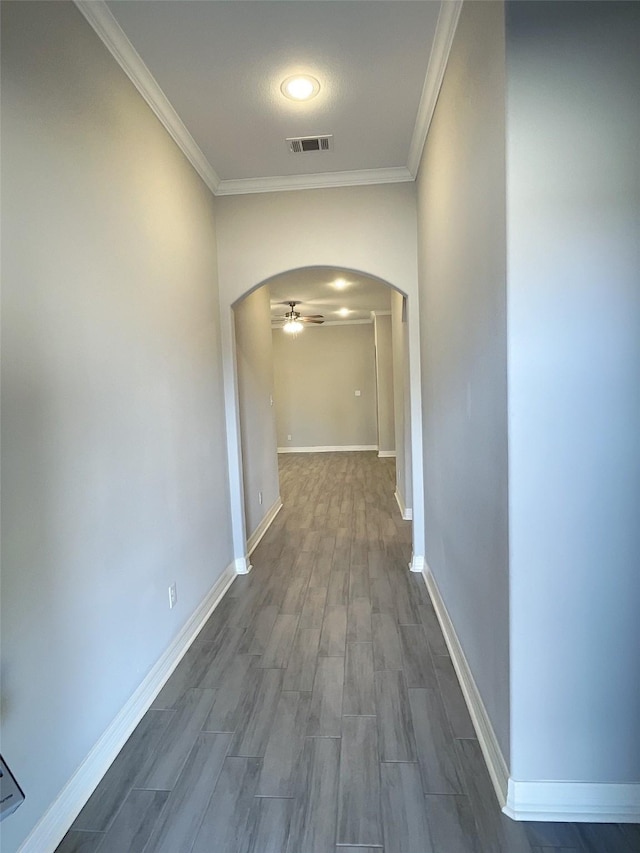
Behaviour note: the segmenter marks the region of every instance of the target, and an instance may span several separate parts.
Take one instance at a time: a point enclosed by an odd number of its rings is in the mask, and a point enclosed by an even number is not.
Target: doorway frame
[[[236,343],[235,336],[234,306],[259,288],[267,284],[273,275],[269,276],[247,290],[230,304],[221,305],[220,321],[229,486],[229,501],[231,520],[233,563],[237,574],[247,574],[252,568],[248,551],[244,496],[242,450]],[[417,302],[417,289],[414,297],[385,279],[368,270],[351,270],[338,265],[331,268],[368,276],[380,281],[403,296],[407,307],[407,319],[409,343],[409,379],[411,446],[412,510],[412,556],[408,568],[413,572],[422,573],[426,567],[425,546],[424,481],[422,433],[422,402],[419,313]]]

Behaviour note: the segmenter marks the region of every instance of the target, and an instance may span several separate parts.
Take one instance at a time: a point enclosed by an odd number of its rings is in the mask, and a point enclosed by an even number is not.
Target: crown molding
[[[215,194],[220,183],[219,177],[189,132],[166,96],[114,17],[104,0],[74,0],[76,6],[126,74],[208,187]]]
[[[408,169],[415,180],[427,136],[439,94],[463,3],[463,0],[442,0],[432,48],[408,156]]]
[[[73,0],[76,6],[115,59],[214,195],[218,196],[351,186],[376,185],[390,183],[411,182],[415,179],[445,71],[463,0],[442,0],[435,35],[409,151],[407,166],[298,175],[221,180],[195,141],[146,65],[112,14],[104,0]]]
[[[221,180],[216,191],[217,196],[310,189],[406,182],[414,181],[414,177],[407,167],[389,167],[385,168],[299,175],[227,180]]]

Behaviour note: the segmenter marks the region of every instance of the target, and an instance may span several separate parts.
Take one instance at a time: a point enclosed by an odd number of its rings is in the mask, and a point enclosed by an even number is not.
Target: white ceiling
[[[457,20],[460,3],[431,0],[176,0],[75,0],[80,9],[216,194],[413,180]],[[304,71],[316,77],[322,86],[317,97],[304,104],[286,99],[279,90],[283,78]],[[334,151],[292,154],[287,150],[286,137],[333,133]]]
[[[295,310],[304,315],[322,314],[326,323],[341,323],[357,321],[371,321],[371,312],[386,313],[390,311],[391,288],[379,280],[360,274],[331,267],[316,267],[286,272],[271,279],[267,284],[270,294],[272,322],[281,318],[289,308],[285,303],[289,301],[300,301]],[[345,318],[337,314],[340,308],[349,308],[349,315]],[[345,286],[339,290],[335,285],[337,281],[343,282]]]

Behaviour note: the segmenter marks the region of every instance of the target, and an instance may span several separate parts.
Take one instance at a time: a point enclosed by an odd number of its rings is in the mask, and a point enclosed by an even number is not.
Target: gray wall
[[[278,447],[349,446],[377,446],[374,336],[372,323],[307,327],[295,338],[278,329],[273,331],[274,375]],[[361,390],[361,397],[354,396],[355,390]]]
[[[404,296],[396,291],[391,292],[391,307],[394,404],[394,429],[396,453],[396,491],[404,507],[412,510],[411,438],[408,325],[403,314]]]
[[[394,397],[393,380],[393,357],[391,319],[391,315],[376,314],[374,318],[374,327],[376,370],[377,421],[378,433],[378,445],[379,453],[395,453]]]
[[[426,556],[460,640],[505,757],[509,761],[509,613],[507,457],[505,169],[505,54],[503,4],[485,2],[464,4],[418,176],[418,220],[424,452]]]
[[[269,290],[265,287],[261,287],[237,304],[234,308],[238,389],[243,465],[243,480],[247,536],[254,532],[268,511],[279,497],[279,487],[275,414],[275,408],[270,404],[274,394],[273,381],[273,356]],[[261,490],[263,498],[262,505],[259,500]]]
[[[517,3],[508,6],[507,29],[508,89],[508,212],[511,568],[512,576],[512,618],[513,774],[516,778],[614,782],[640,782],[640,618],[640,237],[640,7],[633,3]]]
[[[263,193],[219,197],[216,201],[216,217],[219,239],[220,294],[230,306],[259,284],[280,273],[300,268],[326,266],[358,271],[388,282],[414,298],[417,292],[416,267],[416,231],[415,184],[402,183]],[[283,239],[283,235],[296,233],[296,239]],[[304,229],[299,228],[302,220],[306,223]]]
[[[2,825],[2,850],[9,853],[17,847],[209,591],[231,559],[218,326],[215,237],[212,197],[72,3],[3,3],[2,8],[2,639],[2,751],[27,793],[26,803]],[[167,589],[176,580],[179,604],[169,612]]]

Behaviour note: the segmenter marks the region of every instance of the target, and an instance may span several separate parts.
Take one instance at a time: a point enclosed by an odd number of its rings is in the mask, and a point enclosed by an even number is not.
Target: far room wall
[[[376,378],[373,323],[309,327],[295,337],[279,329],[273,330],[274,374],[275,400],[278,447],[282,449],[323,447],[377,449]]]

